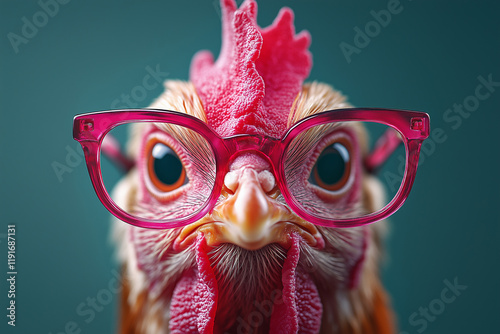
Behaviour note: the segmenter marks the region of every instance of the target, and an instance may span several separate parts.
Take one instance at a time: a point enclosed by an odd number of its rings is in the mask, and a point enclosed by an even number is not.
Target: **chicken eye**
[[[173,149],[162,143],[158,142],[151,146],[150,152],[148,152],[148,170],[149,176],[154,186],[162,192],[167,192],[172,191],[187,183],[188,179],[187,180],[185,169],[180,159]]]
[[[351,166],[351,158],[348,146],[339,142],[335,142],[324,149],[320,154],[313,167],[309,178],[309,182],[322,188],[329,191],[337,191],[343,188],[347,182],[349,178]]]

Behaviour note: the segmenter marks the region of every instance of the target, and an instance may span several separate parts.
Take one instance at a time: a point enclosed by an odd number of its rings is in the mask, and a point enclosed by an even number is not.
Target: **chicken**
[[[395,333],[394,320],[387,295],[381,283],[378,270],[382,253],[385,222],[350,228],[337,228],[317,226],[297,216],[284,200],[269,162],[256,152],[247,152],[233,157],[227,169],[222,192],[213,210],[200,220],[184,227],[162,230],[138,228],[116,220],[114,229],[124,276],[121,303],[120,333],[378,333]],[[220,55],[216,63],[208,52],[199,52],[193,60],[189,82],[168,80],[165,92],[149,107],[157,109],[174,110],[199,118],[223,137],[239,134],[257,134],[280,138],[289,127],[305,117],[322,111],[350,107],[343,95],[324,83],[304,83],[312,65],[309,49],[310,37],[305,31],[295,36],[292,11],[284,8],[271,26],[263,29],[256,25],[257,6],[253,0],[246,0],[238,10],[233,0],[222,0],[223,42]],[[155,125],[151,123],[134,124],[126,149],[135,165],[114,189],[113,199],[121,208],[139,207],[143,179],[142,174],[147,172],[145,142]],[[374,213],[380,206],[383,192],[379,180],[362,170],[361,196],[356,197],[356,205]],[[356,124],[353,128],[362,151],[367,152],[368,139],[364,128]],[[153,207],[143,207],[152,217],[156,214]],[[164,128],[160,130],[175,136],[173,129]],[[197,157],[199,165],[208,164],[202,157]],[[190,195],[195,196],[200,189],[192,188]],[[191,203],[186,199],[179,211]],[[188,182],[196,182],[193,176]]]

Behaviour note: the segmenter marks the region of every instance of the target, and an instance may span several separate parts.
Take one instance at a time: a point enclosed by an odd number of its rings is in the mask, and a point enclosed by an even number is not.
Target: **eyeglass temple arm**
[[[389,127],[385,132],[376,142],[373,150],[368,155],[364,160],[364,164],[367,171],[371,173],[375,173],[387,160],[402,142],[401,138],[397,131]]]
[[[112,135],[108,133],[105,137],[101,145],[101,149],[108,159],[110,159],[113,163],[116,166],[126,173],[135,166],[135,162],[124,154],[123,153],[118,142]]]

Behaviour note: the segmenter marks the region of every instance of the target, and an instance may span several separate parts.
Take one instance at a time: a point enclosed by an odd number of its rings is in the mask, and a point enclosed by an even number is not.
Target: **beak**
[[[223,243],[231,243],[249,250],[259,249],[271,243],[277,243],[288,249],[291,244],[291,233],[295,231],[299,233],[307,243],[314,247],[322,247],[324,243],[322,237],[314,225],[305,221],[293,213],[285,204],[276,200],[280,193],[276,186],[275,176],[266,168],[246,165],[240,168],[234,169],[227,173],[224,182],[224,189],[218,204],[211,213],[199,221],[183,228],[176,243],[180,248],[184,248],[195,240],[194,231],[203,232],[209,246],[216,246]]]
[[[220,214],[222,219],[227,222],[229,233],[234,242],[245,248],[253,248],[260,245],[272,235],[273,228],[286,212],[281,206],[267,194],[274,188],[274,177],[269,171],[261,171],[259,174],[256,170],[249,168],[242,169],[244,170],[230,172],[226,175],[225,182],[227,188],[235,192],[216,209]],[[230,174],[239,172],[238,175]],[[266,186],[266,190],[262,189]]]

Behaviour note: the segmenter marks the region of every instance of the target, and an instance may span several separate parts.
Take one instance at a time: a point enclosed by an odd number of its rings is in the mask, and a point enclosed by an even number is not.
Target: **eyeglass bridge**
[[[271,156],[280,139],[264,135],[257,135],[240,134],[229,137],[223,138],[229,149],[232,156],[239,154],[243,152],[253,151],[258,152],[269,157]]]

